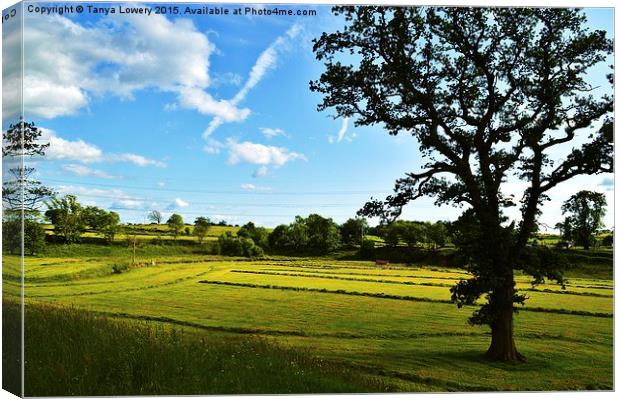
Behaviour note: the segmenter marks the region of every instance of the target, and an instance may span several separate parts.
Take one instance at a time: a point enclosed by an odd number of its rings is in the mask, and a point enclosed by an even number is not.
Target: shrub
[[[218,250],[219,254],[229,256],[243,256],[253,258],[262,257],[264,256],[264,252],[262,248],[256,245],[252,239],[241,237],[234,237],[229,231],[218,238]]]
[[[130,267],[126,264],[114,264],[112,267],[112,272],[115,274],[120,274],[127,271],[129,268]]]

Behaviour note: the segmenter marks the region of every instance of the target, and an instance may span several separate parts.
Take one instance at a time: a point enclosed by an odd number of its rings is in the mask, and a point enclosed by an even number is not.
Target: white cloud
[[[250,72],[248,79],[244,85],[230,101],[231,104],[236,107],[239,103],[245,99],[247,95],[263,78],[268,71],[276,67],[279,53],[283,51],[288,46],[289,42],[297,36],[301,30],[300,24],[294,24],[285,34],[279,37],[266,49],[260,54]],[[216,116],[209,124],[203,135],[205,139],[211,135],[217,128],[227,121],[223,118]]]
[[[217,140],[211,138],[207,138],[207,143],[203,148],[204,151],[209,154],[219,154],[224,147],[225,149],[225,145],[221,142]]]
[[[160,182],[157,183],[158,187],[165,187],[165,182],[160,181]]]
[[[167,165],[160,161],[147,158],[141,155],[129,153],[123,153],[121,154],[111,154],[106,157],[109,160],[113,162],[129,162],[141,167],[151,166],[164,167]]]
[[[268,146],[261,144],[246,141],[239,143],[232,139],[228,139],[227,144],[229,155],[228,162],[234,165],[242,162],[260,165],[272,165],[276,167],[280,167],[290,161],[297,160],[307,160],[303,154],[290,151],[283,147]]]
[[[120,200],[115,201],[110,205],[110,209],[115,209],[119,210],[126,209],[146,209],[144,202],[142,201],[131,199],[122,199]]]
[[[48,118],[74,114],[89,105],[90,97],[109,94],[125,99],[132,99],[137,91],[152,88],[177,95],[177,103],[168,104],[167,110],[183,107],[220,118],[226,122],[245,119],[250,111],[246,109],[238,109],[228,101],[214,99],[206,90],[211,83],[209,72],[211,55],[217,50],[206,35],[198,30],[191,20],[181,18],[170,20],[162,15],[152,15],[147,18],[141,15],[117,14],[89,24],[81,24],[59,15],[45,15],[33,18],[24,34],[24,48],[29,60],[24,81],[25,89],[24,105],[30,115]],[[19,59],[6,57],[5,71],[19,68]],[[5,40],[17,49],[19,44],[19,32],[14,32]]]
[[[264,128],[264,127],[259,129],[264,136],[268,138],[272,138],[278,136],[284,136],[286,137],[287,135],[285,131],[279,128]]]
[[[24,81],[24,107],[28,112],[46,118],[54,118],[58,116],[75,114],[80,108],[85,107],[88,103],[88,95],[77,86],[69,86],[46,80],[42,77],[36,76],[25,76]]]
[[[242,121],[246,119],[250,112],[248,108],[240,109],[236,108],[231,102],[224,100],[216,100],[203,90],[199,88],[191,87],[179,89],[179,104],[186,108],[194,109],[201,113],[208,115],[213,115],[225,122]]]
[[[190,204],[186,201],[180,198],[175,198],[175,200],[171,203],[168,205],[167,210],[170,211],[177,209],[182,208],[188,207]]]
[[[112,179],[116,177],[105,172],[100,170],[92,169],[83,165],[73,164],[69,164],[64,166],[63,164],[62,169],[78,176],[92,176],[101,178],[106,179]]]
[[[104,189],[89,187],[69,185],[61,185],[54,188],[62,195],[69,194],[76,195],[80,203],[87,205],[101,206],[105,208],[114,209],[122,209],[126,208],[131,209],[141,209],[145,207],[145,204],[141,201],[128,195],[120,189]]]
[[[179,198],[176,198],[174,201],[175,205],[178,207],[183,208],[189,206],[189,203]]]
[[[52,160],[78,161],[84,163],[109,162],[129,162],[141,167],[149,166],[166,167],[165,163],[160,161],[147,158],[141,155],[129,153],[115,154],[106,154],[98,147],[79,139],[73,141],[64,139],[60,137],[52,130],[45,128],[40,128],[42,133],[40,139],[41,142],[48,143],[51,145],[45,150],[45,159]]]
[[[51,145],[46,149],[45,158],[51,160],[76,160],[85,163],[99,162],[103,160],[103,151],[96,146],[87,143],[80,139],[74,141],[66,140],[57,136],[55,132],[49,129],[44,128],[40,128],[42,134],[40,138],[41,142],[47,142]]]
[[[328,136],[328,141],[330,144],[343,142],[341,141],[345,140],[351,142],[357,135],[354,133],[347,135],[347,133],[349,122],[349,118],[345,117],[342,122],[341,128],[335,136]]]
[[[238,86],[243,82],[243,78],[240,74],[229,72],[224,73],[215,74],[212,80],[212,86],[219,87],[217,86],[229,85]]]

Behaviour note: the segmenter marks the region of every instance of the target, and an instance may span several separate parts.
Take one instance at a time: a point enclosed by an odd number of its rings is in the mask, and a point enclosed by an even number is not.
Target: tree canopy
[[[179,234],[183,228],[184,226],[184,222],[182,216],[178,214],[172,214],[167,221],[168,228],[170,229],[175,239],[176,239]]]
[[[9,128],[3,133],[3,146],[2,151],[3,157],[11,158],[17,165],[9,169],[10,178],[3,182],[2,191],[3,203],[8,211],[24,211],[25,216],[36,215],[46,199],[53,195],[53,191],[32,177],[35,171],[33,167],[24,166],[21,162],[28,158],[43,156],[50,144],[41,142],[42,131],[32,122],[25,122],[21,117],[18,123],[10,124]]]
[[[582,190],[570,197],[562,206],[562,214],[568,214],[562,226],[564,235],[574,240],[577,245],[581,245],[588,250],[595,240],[594,234],[603,226],[602,218],[605,216],[606,199],[603,193]]]

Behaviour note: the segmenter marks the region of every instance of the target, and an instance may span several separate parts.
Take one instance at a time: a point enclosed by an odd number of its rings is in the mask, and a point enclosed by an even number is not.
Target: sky
[[[74,193],[81,203],[117,211],[124,222],[145,222],[149,210],[160,210],[166,217],[177,212],[189,223],[199,216],[240,225],[250,221],[269,227],[291,222],[296,215],[321,214],[340,223],[353,216],[371,196],[381,199],[391,192],[395,180],[425,164],[414,138],[405,134],[389,136],[382,126],[356,127],[353,119],[333,119],[333,111],[316,112],[322,96],[309,90],[309,81],[318,79],[325,68],[312,54],[312,39],[324,32],[342,28],[344,21],[332,15],[328,6],[298,6],[279,8],[316,11],[316,16],[140,15],[91,13],[52,15],[26,13],[24,23],[24,95],[25,119],[36,123],[43,132],[43,139],[50,143],[45,159],[30,160],[40,180],[61,194]],[[561,203],[582,188],[606,193],[609,206],[605,220],[607,227],[613,227],[613,174],[579,177],[557,187],[543,207],[540,221],[551,227],[561,220]],[[8,99],[20,95],[11,85],[10,74],[20,69],[7,55],[14,50],[17,24],[3,23],[4,81],[3,130],[18,115]],[[426,197],[406,206],[402,218],[413,220],[454,220],[463,209],[436,205]],[[605,30],[613,38],[613,14],[611,9],[586,9],[590,27]],[[510,177],[505,190],[520,195],[524,184]],[[104,3],[79,3],[85,6],[110,7]],[[146,4],[131,3],[128,7],[140,7]],[[230,12],[238,6],[224,5]]]

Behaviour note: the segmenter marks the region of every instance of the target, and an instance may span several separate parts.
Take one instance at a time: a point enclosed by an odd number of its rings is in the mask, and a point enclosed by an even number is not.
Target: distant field
[[[166,224],[145,224],[143,225],[130,225],[126,227],[130,229],[137,235],[140,240],[146,241],[156,239],[174,240],[170,230]],[[236,234],[240,227],[228,226],[220,226],[214,225],[209,228],[205,240],[216,240],[219,236],[228,232]],[[197,237],[193,235],[193,225],[186,225],[176,239],[180,241],[198,241]],[[101,237],[101,235],[93,231],[86,231],[81,237]],[[127,235],[121,232],[115,236],[115,241],[126,241]],[[54,225],[48,224],[43,226],[49,234],[53,234]],[[189,236],[184,228],[189,228]]]
[[[565,291],[553,284],[532,288],[526,277],[517,277],[518,288],[531,298],[516,317],[516,336],[518,348],[530,359],[526,364],[504,365],[485,362],[480,357],[489,342],[488,328],[468,326],[467,319],[473,308],[458,309],[450,302],[449,286],[468,275],[462,270],[447,267],[392,265],[389,269],[376,268],[374,263],[361,261],[340,261],[327,258],[275,258],[259,262],[186,253],[166,254],[163,250],[143,249],[149,254],[139,259],[146,265],[120,274],[112,273],[112,265],[128,260],[125,247],[110,255],[98,255],[90,248],[87,256],[26,258],[26,303],[73,307],[124,320],[160,323],[207,337],[221,337],[227,335],[260,337],[281,347],[303,352],[312,358],[323,359],[380,380],[383,389],[405,391],[606,389],[612,388],[613,354],[613,280],[576,276],[570,278]],[[5,299],[19,295],[19,259],[5,255],[4,282]]]

